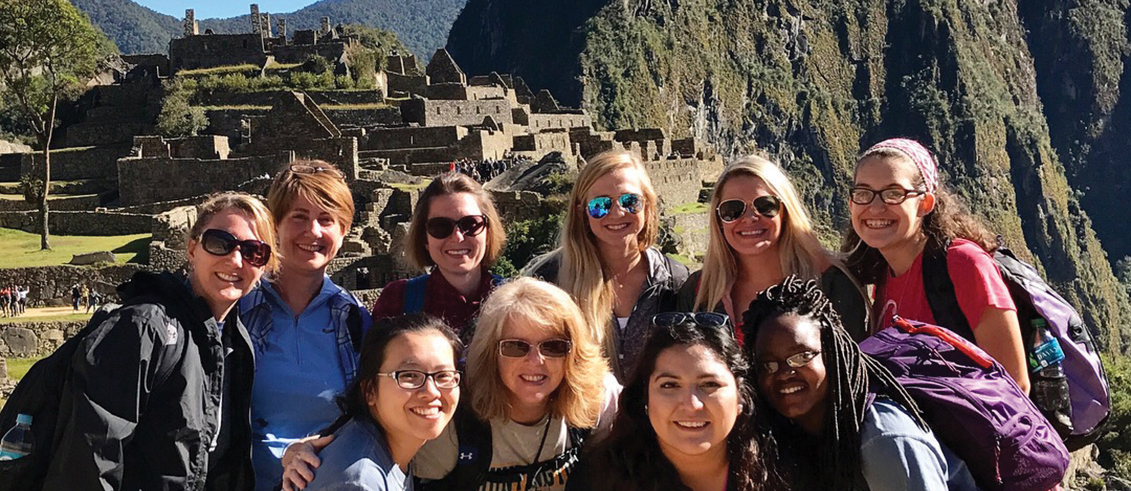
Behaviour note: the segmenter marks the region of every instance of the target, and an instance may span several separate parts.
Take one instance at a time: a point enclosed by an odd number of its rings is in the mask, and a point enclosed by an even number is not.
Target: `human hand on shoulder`
[[[322,437],[315,435],[295,442],[287,446],[281,460],[284,471],[282,481],[282,487],[284,491],[295,491],[304,489],[315,477],[314,471],[321,465],[317,454],[333,440],[334,435],[329,435]]]

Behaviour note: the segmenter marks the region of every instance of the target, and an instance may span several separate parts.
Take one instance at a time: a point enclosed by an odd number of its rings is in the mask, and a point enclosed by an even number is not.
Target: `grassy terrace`
[[[258,73],[261,69],[260,67],[252,64],[242,64],[244,65],[223,66],[207,68],[186,70],[179,70],[176,75],[180,77],[200,77],[212,75],[222,75],[238,73]]]
[[[4,259],[0,263],[0,268],[12,268],[60,265],[68,263],[74,254],[102,251],[110,251],[115,254],[118,262],[138,262],[147,255],[151,234],[97,237],[93,236],[69,236],[51,235],[52,250],[46,251],[39,250],[40,235],[11,229],[0,229],[0,250],[5,251]]]

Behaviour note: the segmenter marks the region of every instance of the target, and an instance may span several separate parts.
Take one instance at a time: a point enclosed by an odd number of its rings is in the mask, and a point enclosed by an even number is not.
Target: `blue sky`
[[[153,10],[179,18],[183,17],[185,9],[193,8],[197,19],[214,18],[226,18],[249,13],[251,3],[258,3],[261,12],[270,13],[290,13],[317,1],[314,0],[173,0],[133,0],[138,3]]]

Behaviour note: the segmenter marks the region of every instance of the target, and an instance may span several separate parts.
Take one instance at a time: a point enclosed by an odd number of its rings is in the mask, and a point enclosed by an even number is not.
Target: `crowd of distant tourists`
[[[200,206],[188,238],[188,275],[142,271],[118,289],[123,303],[83,338],[71,366],[51,464],[42,478],[47,489],[400,490],[653,490],[744,491],[760,489],[962,490],[991,488],[925,421],[923,410],[889,371],[857,345],[892,324],[894,316],[934,323],[921,271],[924,254],[943,250],[957,291],[958,308],[973,330],[972,343],[998,362],[1021,393],[1030,391],[1029,370],[1015,306],[992,260],[992,235],[947,191],[934,156],[915,140],[890,138],[862,152],[853,171],[843,254],[823,247],[799,191],[779,163],[753,155],[732,161],[718,177],[709,201],[709,243],[701,270],[693,272],[656,248],[661,202],[641,160],[632,152],[608,151],[589,158],[571,190],[556,248],[531,262],[517,279],[491,274],[506,242],[506,231],[490,194],[479,184],[505,170],[497,161],[460,162],[420,191],[402,251],[423,274],[387,284],[373,305],[363,305],[327,275],[355,215],[354,200],[343,174],[326,161],[297,161],[276,174],[265,203],[245,193],[219,193]],[[98,305],[97,293],[76,284],[72,307]]]
[[[25,312],[28,300],[28,294],[30,290],[26,285],[12,285],[0,287],[0,316],[7,317],[13,317],[21,315]]]

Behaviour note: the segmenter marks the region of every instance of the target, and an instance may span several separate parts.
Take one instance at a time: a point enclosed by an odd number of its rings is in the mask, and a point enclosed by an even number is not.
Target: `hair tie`
[[[871,147],[864,153],[865,157],[879,150],[888,149],[902,153],[914,163],[922,175],[927,192],[935,192],[938,187],[938,162],[928,149],[918,142],[914,140],[902,138],[892,138],[880,142]]]

